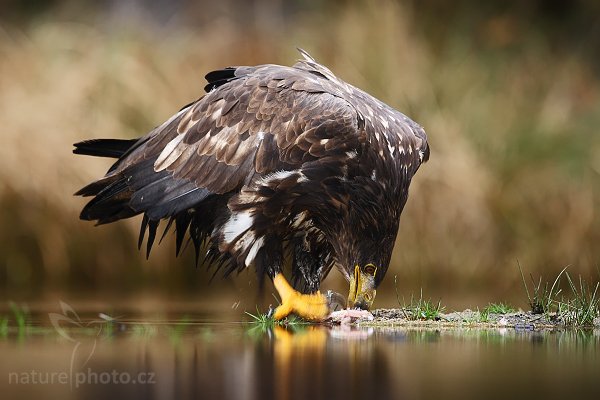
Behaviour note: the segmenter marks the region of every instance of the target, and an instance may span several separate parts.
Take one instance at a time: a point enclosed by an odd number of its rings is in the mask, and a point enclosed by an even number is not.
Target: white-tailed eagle
[[[206,94],[139,139],[131,140],[107,139],[90,140],[75,144],[74,153],[117,158],[105,176],[77,191],[77,195],[93,197],[81,212],[81,218],[102,224],[143,214],[139,245],[148,231],[147,252],[152,248],[160,220],[167,220],[166,232],[173,227],[176,233],[176,253],[180,250],[187,232],[199,257],[203,256],[226,274],[253,266],[261,280],[266,275],[272,279],[283,300],[274,315],[278,320],[292,312],[312,320],[322,320],[330,312],[331,300],[319,292],[321,282],[335,265],[350,284],[348,307],[370,309],[377,287],[386,275],[411,180],[421,164],[429,159],[429,147],[424,129],[406,116],[366,93],[343,81],[302,50],[303,59],[291,67],[272,65],[230,67],[207,74]],[[284,276],[284,260],[291,258],[291,286]]]

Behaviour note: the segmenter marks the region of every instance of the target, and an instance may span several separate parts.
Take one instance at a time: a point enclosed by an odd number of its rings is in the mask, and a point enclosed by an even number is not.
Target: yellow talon
[[[325,319],[329,313],[329,308],[327,298],[318,291],[313,294],[303,294],[293,289],[282,274],[278,273],[273,280],[274,285],[282,300],[282,304],[276,308],[273,317],[276,320],[280,320],[293,313],[305,319],[313,321],[321,321]]]

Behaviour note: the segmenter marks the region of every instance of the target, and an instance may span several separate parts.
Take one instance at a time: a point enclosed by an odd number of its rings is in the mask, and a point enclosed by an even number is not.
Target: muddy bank
[[[569,316],[560,316],[554,313],[548,314],[534,314],[530,312],[519,311],[505,314],[485,313],[468,309],[460,312],[441,313],[435,319],[427,320],[414,319],[409,310],[397,309],[377,309],[369,316],[362,314],[356,316],[332,318],[330,322],[335,323],[349,323],[364,326],[387,326],[440,328],[463,327],[486,328],[511,328],[519,330],[562,329],[575,327],[573,323],[568,320]],[[600,316],[594,319],[594,325],[589,327],[600,328]]]

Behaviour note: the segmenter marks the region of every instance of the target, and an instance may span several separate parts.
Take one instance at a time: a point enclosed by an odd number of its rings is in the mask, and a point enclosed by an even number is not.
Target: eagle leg
[[[295,290],[288,282],[282,273],[277,273],[273,279],[273,283],[281,298],[282,304],[276,308],[273,317],[276,320],[280,320],[293,313],[305,319],[312,321],[322,321],[329,315],[330,311],[327,297],[318,291],[312,294],[303,294]]]

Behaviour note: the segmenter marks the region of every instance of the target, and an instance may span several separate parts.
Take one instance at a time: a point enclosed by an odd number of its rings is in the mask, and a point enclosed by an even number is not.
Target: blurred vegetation
[[[211,275],[193,267],[191,252],[174,262],[172,241],[168,236],[147,261],[135,248],[139,219],[96,228],[76,218],[85,201],[70,195],[86,183],[103,175],[110,162],[71,155],[72,143],[90,137],[139,137],[202,93],[204,73],[228,65],[271,63],[290,65],[298,58],[295,47],[303,47],[342,78],[376,96],[415,119],[428,130],[432,151],[431,161],[420,170],[412,185],[389,275],[398,275],[400,292],[411,293],[417,286],[445,292],[445,305],[460,293],[484,293],[483,306],[492,300],[490,293],[518,305],[507,293],[522,293],[517,258],[526,272],[551,277],[568,264],[572,274],[595,275],[600,261],[600,49],[600,6],[594,1],[475,2],[471,0],[387,1],[223,1],[219,2],[165,1],[0,1],[0,242],[0,298],[44,298],[66,293],[87,297],[109,293],[127,295],[148,291],[154,296],[215,295],[225,289],[246,301],[245,309],[255,309],[253,273],[205,288]],[[379,292],[377,306],[394,305],[394,279],[388,278]],[[327,284],[340,291],[348,290],[335,271]]]

